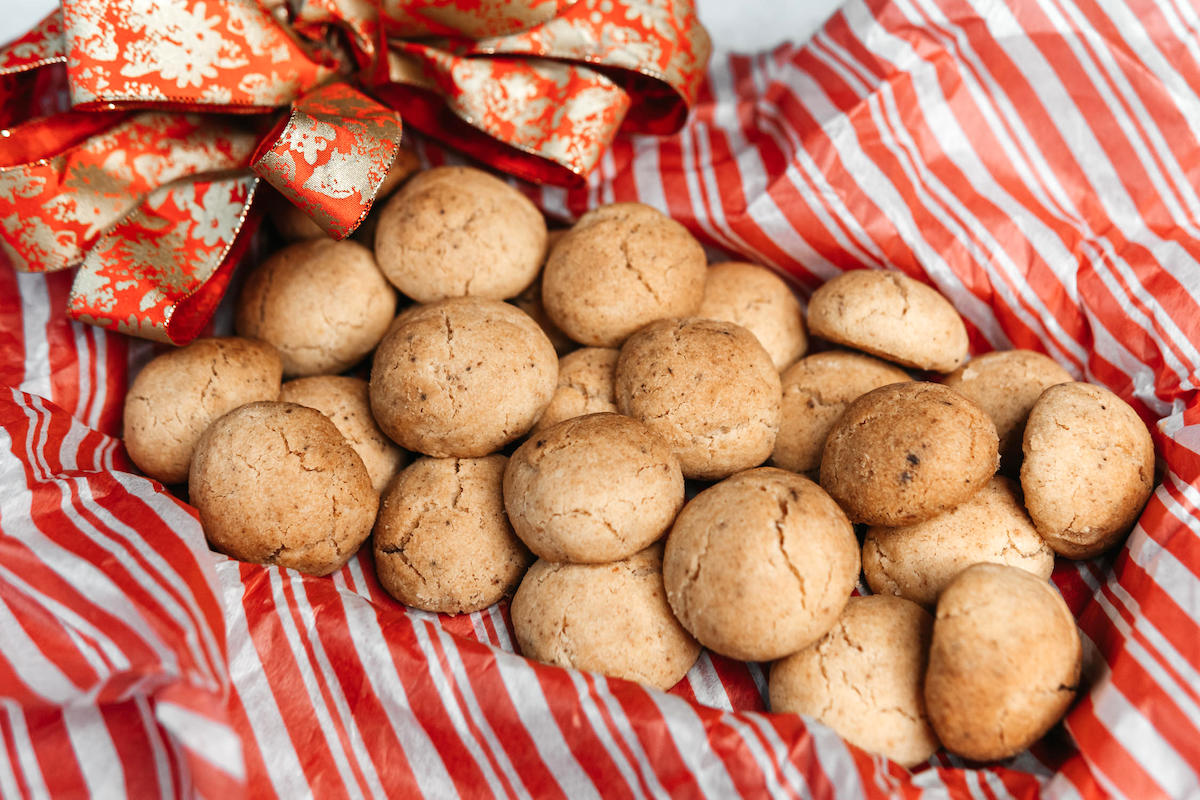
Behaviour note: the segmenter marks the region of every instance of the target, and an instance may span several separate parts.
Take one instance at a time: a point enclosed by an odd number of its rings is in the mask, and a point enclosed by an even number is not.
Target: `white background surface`
[[[696,0],[699,13],[718,49],[751,52],[769,48],[788,40],[803,43],[844,0]],[[0,0],[0,42],[7,42],[25,32],[57,5],[56,0]]]

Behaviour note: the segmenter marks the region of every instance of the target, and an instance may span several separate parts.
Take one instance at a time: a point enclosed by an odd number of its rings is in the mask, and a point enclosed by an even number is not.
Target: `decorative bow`
[[[0,246],[20,270],[47,271],[79,266],[67,312],[76,319],[163,341],[183,343],[200,333],[220,298],[252,228],[252,200],[264,178],[335,238],[345,237],[365,218],[397,151],[403,122],[520,178],[563,185],[582,180],[599,161],[618,129],[665,134],[679,129],[699,88],[711,46],[689,0],[299,0],[279,0],[62,0],[62,8],[0,52]]]

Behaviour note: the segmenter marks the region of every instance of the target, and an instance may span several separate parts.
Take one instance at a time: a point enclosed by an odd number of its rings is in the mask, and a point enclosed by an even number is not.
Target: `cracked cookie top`
[[[417,302],[428,303],[452,297],[473,296],[500,300],[516,296],[534,280],[547,252],[547,228],[543,216],[528,198],[499,178],[469,166],[438,167],[417,174],[384,206],[378,220],[375,237],[375,250],[381,269],[394,286]]]
[[[402,471],[384,494],[374,532],[374,552],[377,574],[384,588],[399,601],[416,608],[437,613],[465,613],[485,608],[513,591],[533,557],[513,532],[504,511],[501,484],[507,460],[502,454],[478,458],[421,458]]]
[[[948,300],[933,288],[895,271],[861,269],[842,273],[819,287],[811,297],[808,309],[808,327],[811,334],[832,342],[857,349],[909,367],[945,372],[954,370],[967,359],[969,342],[962,318]]]
[[[339,569],[350,559],[370,533],[379,501],[363,462],[327,417],[315,409],[285,402],[257,402],[241,406],[216,420],[202,435],[192,462],[189,479],[190,502],[197,508],[206,537],[214,548],[242,561],[288,567],[314,575],[326,575]]]
[[[684,507],[665,541],[664,578],[669,603],[682,624],[705,646],[727,657],[753,661],[772,660],[793,653],[821,637],[833,624],[849,598],[859,574],[859,547],[852,528],[844,513],[820,487],[804,477],[782,470],[766,467],[739,473],[698,494]]]
[[[548,315],[563,332],[581,344],[599,347],[618,347],[630,334],[656,319],[692,315],[702,302],[707,267],[703,247],[684,227],[650,206],[637,203],[619,203],[601,207],[583,215],[550,252],[542,278],[543,305]]]
[[[619,354],[619,350],[608,348],[582,348],[559,358],[558,382],[552,399],[533,430],[542,430],[567,419],[592,413],[617,412],[615,396],[615,369]]]
[[[733,323],[700,318],[662,319],[646,326],[629,338],[621,349],[615,376],[617,406],[621,412],[646,424],[669,443],[679,458],[686,477],[713,481],[760,464],[772,453],[780,421],[781,380],[764,348],[749,331]]]
[[[510,304],[481,298],[456,298],[411,308],[398,316],[376,351],[370,381],[371,408],[382,430],[402,447],[436,457],[479,457],[493,453],[529,431],[548,404],[555,389],[559,359],[543,330],[528,316]]]
[[[570,419],[532,435],[514,453],[506,471],[504,481],[505,505],[516,532],[538,556],[554,561],[597,563],[622,559],[648,546],[667,531],[684,502],[685,490],[680,464],[668,444],[641,422],[613,413],[597,413]]]
[[[322,238],[293,243],[271,255],[249,274],[236,304],[235,323],[238,334],[268,342],[279,350],[286,376],[303,376],[340,373],[364,358],[377,344],[395,315],[396,295],[380,272],[370,251],[356,242]]]
[[[894,596],[852,597],[834,626],[818,642],[773,664],[768,682],[771,711],[805,714],[831,727],[848,741],[872,753],[879,753],[910,769],[931,757],[939,744],[926,715],[922,687],[933,623],[931,615],[914,603]]]

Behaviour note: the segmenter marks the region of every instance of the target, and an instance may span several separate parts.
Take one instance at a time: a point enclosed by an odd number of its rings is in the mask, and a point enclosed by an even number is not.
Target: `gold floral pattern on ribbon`
[[[325,230],[336,238],[343,238],[353,231],[369,210],[395,156],[401,136],[401,124],[396,114],[344,84],[334,84],[310,93],[293,105],[291,116],[273,145],[255,159],[252,168],[295,204],[304,210]]]
[[[306,90],[328,79],[335,70],[314,60],[256,0],[73,0],[63,3],[64,36],[74,102],[77,107],[107,103],[166,103],[223,108],[252,107],[272,108],[286,104]]]
[[[46,17],[27,33],[0,50],[0,75],[21,72],[51,63],[65,61],[66,57],[63,42],[63,30],[61,13],[55,12]]]
[[[136,210],[108,231],[88,253],[73,283],[68,309],[71,317],[146,338],[175,343],[185,342],[198,334],[220,294],[214,298],[197,295],[201,292],[214,293],[211,280],[226,261],[244,224],[259,180],[252,175],[241,174],[214,179],[186,178],[151,192]],[[203,307],[201,316],[180,313],[188,301]]]
[[[77,265],[106,230],[137,206],[147,192],[184,176],[246,167],[255,144],[255,136],[220,118],[162,112],[142,112],[49,158],[0,168],[0,243],[21,269],[28,271],[52,271]]]

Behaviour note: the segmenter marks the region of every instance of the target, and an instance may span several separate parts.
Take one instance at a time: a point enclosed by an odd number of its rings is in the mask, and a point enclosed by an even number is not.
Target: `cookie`
[[[683,509],[667,537],[664,559],[664,579],[669,603],[678,619],[703,645],[722,655],[742,660],[772,660],[796,652],[820,638],[831,628],[850,597],[859,573],[859,547],[852,528],[844,513],[820,487],[800,475],[773,468],[761,468],[739,473],[697,494]]]
[[[699,656],[700,647],[675,619],[664,597],[661,548],[658,544],[618,562],[596,565],[564,564],[538,560],[525,576],[511,603],[511,618],[521,653],[537,661],[632,680],[666,691],[681,680]]]
[[[547,235],[545,220],[532,202],[511,186],[486,172],[470,167],[453,166],[430,169],[413,177],[383,208],[376,229],[375,250],[382,271],[398,290],[420,303],[429,303],[452,297],[470,296],[500,300],[517,295],[533,281],[545,258]]]
[[[867,531],[862,554],[863,569],[868,584],[874,593],[896,595],[932,608],[941,590],[962,570],[976,563],[999,563],[1023,569],[1043,580],[1050,578],[1054,565],[1054,553],[1037,532],[1024,509],[1015,482],[996,475],[973,496],[953,509],[923,522],[901,527],[872,527]]]
[[[196,445],[204,430],[217,418],[239,406],[256,401],[275,400],[279,393],[282,368],[280,357],[272,346],[240,337],[198,339],[186,346],[165,352],[151,360],[134,379],[127,394],[124,409],[124,442],[130,458],[147,475],[164,483],[173,484],[185,481]]]
[[[549,404],[536,425],[534,430],[542,430],[567,419],[593,413],[616,412],[615,387],[615,369],[619,354],[619,350],[608,348],[582,348],[560,358],[559,363],[557,387]]]
[[[1073,559],[1091,558],[1118,544],[1133,526],[1152,492],[1154,476],[1154,447],[1146,424],[1128,404],[1105,388],[1086,383],[1071,382],[1046,388],[1029,414],[1023,441],[1024,460],[1020,475],[1026,506],[1038,531],[1057,553]]]
[[[488,455],[528,432],[550,401],[556,385],[558,361],[551,343],[534,321],[513,306],[498,301],[468,297],[411,307],[397,318],[375,353],[370,382],[371,409],[382,430],[402,447],[435,457],[477,457]]]
[[[762,463],[771,454],[780,423],[781,381],[765,349],[749,331],[732,323],[698,318],[662,320],[649,324],[630,337],[621,350],[614,379],[618,411],[645,423],[668,442],[679,458],[686,478],[715,480]]]
[[[1075,695],[1080,675],[1082,645],[1074,619],[1054,585],[1017,568],[994,564],[976,564],[961,572],[943,591],[938,602],[924,690],[927,713],[937,735],[948,751],[978,762],[1006,759],[1026,749],[1061,719]]]
[[[870,270],[853,270],[839,275],[818,288],[810,300],[808,310],[808,329],[811,334],[835,343],[861,350],[905,366],[941,372],[951,372],[966,360],[968,353],[968,338],[962,319],[949,301],[934,289],[898,272]]]
[[[1025,422],[1033,406],[1043,391],[1050,386],[1072,381],[1071,374],[1047,356],[1028,350],[1009,350],[992,352],[976,357],[946,377],[943,383],[978,404],[988,415],[997,429],[1000,452],[1006,458],[1018,456]]]
[[[703,300],[695,316],[734,322],[753,333],[769,354],[776,369],[782,371],[803,355],[807,347],[807,338],[803,323],[803,312],[796,296],[782,278],[766,267],[740,262],[721,262],[708,267]]]
[[[542,277],[542,301],[548,315],[570,338],[582,344],[599,347],[617,347],[633,332],[655,320],[694,314],[702,301],[707,267],[703,248],[685,228],[651,207],[635,203],[619,203],[598,208],[582,216],[550,253]]]
[[[931,758],[939,744],[926,715],[922,688],[934,618],[911,601],[889,596],[852,597],[832,629],[816,642],[772,665],[768,684],[771,711],[805,714],[832,728],[850,743],[893,760],[909,769]]]
[[[599,413],[569,419],[531,436],[514,452],[504,476],[505,507],[516,533],[537,556],[556,562],[604,563],[626,558],[660,538],[671,525],[684,502],[684,482],[679,463],[666,442],[640,422],[617,414]]]
[[[507,459],[500,454],[479,458],[420,458],[404,469],[384,494],[374,530],[374,552],[377,575],[385,590],[402,603],[426,611],[455,614],[484,609],[514,591],[533,557],[512,531],[504,512],[501,486]]]
[[[399,187],[402,183],[421,169],[420,158],[411,150],[405,147],[400,147],[393,162],[376,195],[372,206],[369,212],[352,234],[353,239],[373,250],[379,219],[387,200]]]
[[[364,463],[376,491],[382,492],[388,483],[403,466],[407,459],[405,452],[394,444],[381,430],[370,412],[368,382],[358,378],[339,376],[316,376],[289,381],[281,386],[278,400],[314,408],[329,417]]]
[[[976,404],[942,385],[924,382],[890,384],[865,394],[852,403],[830,430],[821,459],[820,483],[855,522],[891,526],[908,525],[929,519],[966,501],[992,477],[998,465],[997,435],[989,418]]]
[[[239,407],[218,419],[205,431],[196,448],[189,475],[189,499],[197,510],[207,539],[216,550],[243,561],[291,568],[313,575],[326,575],[344,566],[371,532],[379,501],[364,464],[330,420],[316,409],[283,402],[257,402]]]
[[[249,274],[237,303],[234,320],[239,335],[266,341],[279,350],[286,376],[303,376],[340,373],[360,361],[377,345],[395,315],[396,295],[377,268],[371,252],[356,242],[315,239],[289,245],[273,254]]]
[[[911,381],[910,376],[899,368],[864,354],[845,351],[828,351],[805,357],[787,369],[782,376],[782,398],[780,427],[770,461],[774,466],[799,472],[815,472],[820,466],[821,456],[829,431],[851,402],[867,392],[891,383]]]

